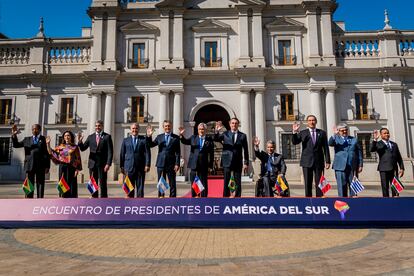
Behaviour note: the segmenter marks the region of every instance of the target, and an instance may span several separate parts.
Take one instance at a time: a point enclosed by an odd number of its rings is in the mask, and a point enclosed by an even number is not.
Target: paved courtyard
[[[25,228],[21,229],[0,229],[0,275],[184,275],[375,275],[381,274],[392,275],[414,275],[414,231],[410,229],[317,229],[307,228],[285,229],[268,229],[264,228],[250,229],[199,229],[154,229],[150,228],[138,229],[50,229]],[[22,197],[19,184],[0,185],[0,198],[15,198]],[[123,196],[122,191],[116,183],[111,183],[109,191],[110,196]],[[376,185],[368,185],[365,196],[375,196],[380,192]],[[55,197],[56,192],[54,183],[48,183],[45,197]],[[302,185],[292,183],[292,195],[301,196],[303,192]],[[180,197],[188,192],[189,184],[181,183],[178,188]],[[147,184],[147,197],[155,196],[155,183]],[[253,185],[245,184],[244,191],[246,196],[253,196]],[[413,196],[413,190],[409,189],[401,196]],[[80,197],[88,196],[82,187]]]

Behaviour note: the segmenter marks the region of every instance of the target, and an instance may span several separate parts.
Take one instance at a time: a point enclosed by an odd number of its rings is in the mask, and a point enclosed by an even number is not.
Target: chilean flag
[[[196,176],[192,184],[192,188],[198,196],[198,194],[199,194],[205,189],[203,185],[198,177],[199,176]]]
[[[327,179],[326,179],[323,174],[320,179],[320,181],[318,187],[320,188],[324,195],[331,189],[331,186]]]

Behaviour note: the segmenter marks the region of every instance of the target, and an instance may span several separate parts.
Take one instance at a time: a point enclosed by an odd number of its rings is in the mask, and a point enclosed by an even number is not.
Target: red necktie
[[[98,133],[96,136],[96,144],[99,145],[100,140],[100,136]]]

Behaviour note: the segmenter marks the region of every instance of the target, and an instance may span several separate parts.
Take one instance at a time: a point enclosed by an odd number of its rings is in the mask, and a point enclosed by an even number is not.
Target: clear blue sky
[[[45,32],[48,37],[76,37],[81,35],[81,26],[90,26],[91,22],[86,11],[92,0],[0,0],[0,32],[11,38],[27,38],[35,36],[38,30],[39,22],[39,18],[43,15],[45,22]],[[410,29],[414,29],[414,21],[412,20],[414,13],[414,0],[338,0],[339,7],[335,15],[335,20],[345,21],[347,30],[375,30],[382,29],[384,25],[384,9],[388,9],[390,14],[391,24],[394,28],[405,30]]]

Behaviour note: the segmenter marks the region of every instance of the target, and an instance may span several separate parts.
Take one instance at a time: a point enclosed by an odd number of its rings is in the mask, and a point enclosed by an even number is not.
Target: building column
[[[326,57],[332,57],[334,56],[333,45],[332,40],[333,42],[332,33],[332,22],[331,13],[328,11],[323,11],[321,15],[321,35],[323,56]]]
[[[326,125],[327,123],[326,129],[328,136],[329,137],[333,135],[333,127],[338,125],[338,118],[336,102],[336,94],[335,96],[336,91],[334,89],[330,89],[326,91]]]
[[[99,115],[99,105],[101,98],[101,94],[97,92],[93,92],[92,94],[91,92],[91,107],[90,112],[89,131],[90,133],[95,132],[95,124],[98,119]]]
[[[261,141],[260,145],[260,149],[263,150],[265,149],[266,137],[266,117],[265,113],[264,94],[264,90],[255,90],[255,123],[256,135],[260,140]]]
[[[174,91],[173,113],[173,133],[178,134],[179,132],[178,128],[183,126],[183,91]]]
[[[264,66],[263,44],[263,40],[262,19],[262,13],[260,12],[254,12],[253,15],[252,40],[253,38],[253,56],[254,58],[259,60],[262,64],[260,65]]]
[[[251,116],[250,95],[250,90],[242,90],[241,93],[241,100],[240,117],[241,131],[245,133],[247,136],[249,152],[249,160],[251,160],[252,152],[252,146],[251,141],[252,135],[251,128],[251,124],[250,120]]]
[[[248,29],[248,18],[247,13],[248,12],[244,11],[239,13],[239,32],[240,58],[243,59],[248,59],[249,57],[249,50]]]
[[[310,102],[312,113],[312,115],[316,116],[316,117],[318,121],[318,126],[319,128],[323,128],[322,121],[322,116],[321,118],[322,113],[321,104],[321,91],[318,89],[310,89]]]
[[[30,108],[26,108],[26,112],[25,129],[25,134],[29,136],[31,135],[31,129],[32,125],[37,124],[42,124],[41,116],[42,112],[42,97],[41,92],[31,93],[27,93],[26,91],[27,99],[27,106],[30,106]],[[42,132],[40,133],[44,133],[44,126],[42,126]]]
[[[307,20],[306,18],[308,33],[307,37],[308,47],[308,57],[309,55],[308,63],[307,65],[313,67],[315,63],[320,63],[319,44],[319,39],[318,34],[319,34],[317,21],[317,17],[316,12],[312,12],[308,11],[307,14]]]
[[[160,16],[161,20],[160,27],[160,46],[161,44],[160,51],[160,60],[163,61],[168,61],[169,59],[169,50],[170,46],[169,35],[170,20],[168,11],[163,11]]]
[[[168,114],[167,116],[168,110],[168,100],[169,92],[164,91],[160,91],[160,95],[159,110],[159,129],[162,130],[163,126],[163,122],[168,119]]]
[[[116,29],[117,20],[116,16],[109,16],[108,19],[107,23],[106,48],[106,68],[105,69],[111,68],[111,70],[116,70],[116,48],[117,38],[116,40],[117,27]]]
[[[92,21],[92,34],[94,42],[93,43],[94,47],[91,47],[92,53],[92,59],[91,63],[96,67],[97,67],[101,66],[102,58],[102,39],[103,23],[102,16],[95,16]]]
[[[183,14],[178,12],[179,11],[175,11],[174,16],[174,22],[173,26],[174,30],[173,43],[173,57],[175,64],[176,68],[178,66],[182,66],[182,70],[184,68],[183,49]]]
[[[104,131],[114,136],[114,127],[115,119],[114,121],[115,109],[115,93],[106,93],[105,103],[105,107],[104,126]]]

